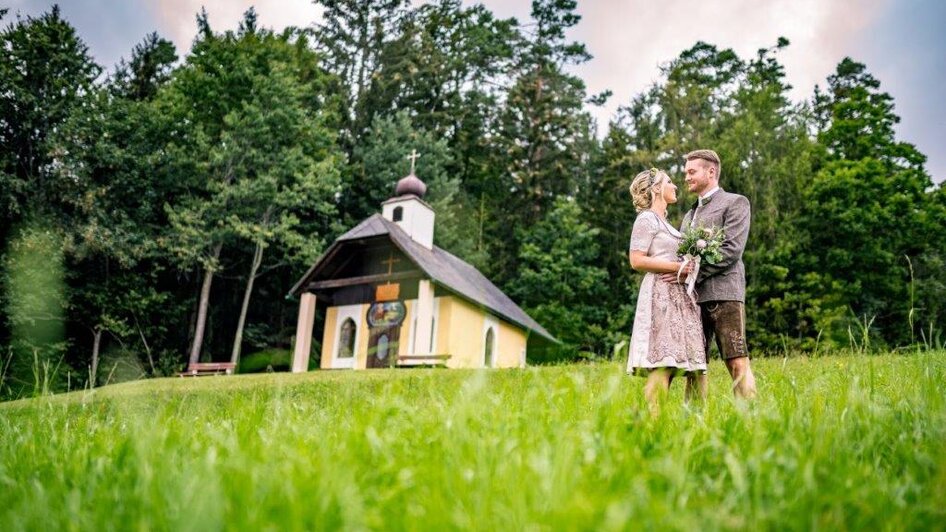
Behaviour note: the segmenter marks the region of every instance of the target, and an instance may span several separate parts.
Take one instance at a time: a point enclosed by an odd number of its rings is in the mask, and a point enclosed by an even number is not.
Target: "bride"
[[[647,376],[643,394],[655,412],[659,398],[667,392],[674,376],[689,373],[706,373],[706,356],[699,307],[693,298],[686,293],[685,285],[661,280],[659,274],[670,273],[684,276],[692,270],[692,263],[683,266],[676,252],[682,235],[666,221],[667,206],[676,202],[676,187],[665,172],[655,168],[636,175],[630,187],[631,196],[638,214],[633,226],[629,255],[630,265],[635,271],[645,272],[639,291],[632,333],[627,370],[632,375]]]

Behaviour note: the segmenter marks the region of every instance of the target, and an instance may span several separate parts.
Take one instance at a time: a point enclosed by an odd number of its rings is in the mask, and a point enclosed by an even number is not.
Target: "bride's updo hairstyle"
[[[665,181],[669,180],[669,176],[663,171],[656,168],[652,168],[639,173],[633,180],[630,186],[630,193],[635,207],[638,213],[651,207],[656,194],[660,187]]]

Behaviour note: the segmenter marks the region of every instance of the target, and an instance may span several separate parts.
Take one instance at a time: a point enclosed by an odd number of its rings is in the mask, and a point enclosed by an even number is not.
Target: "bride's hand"
[[[665,273],[660,275],[660,280],[670,283],[684,283],[686,276],[692,272],[694,268],[694,262],[689,262],[681,268],[678,267],[678,273]]]

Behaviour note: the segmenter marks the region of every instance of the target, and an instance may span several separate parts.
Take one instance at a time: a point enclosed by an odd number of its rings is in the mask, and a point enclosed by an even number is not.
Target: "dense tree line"
[[[894,102],[863,64],[846,58],[807,102],[791,102],[779,52],[790,44],[784,39],[748,58],[700,41],[663,65],[659,80],[621,107],[609,125],[596,124],[587,110],[610,96],[590,94],[569,68],[591,59],[584,46],[565,37],[579,21],[573,0],[538,0],[527,22],[497,18],[483,6],[463,7],[458,0],[441,0],[414,7],[408,0],[320,0],[325,20],[311,27],[276,32],[260,27],[251,9],[235,31],[215,32],[200,12],[193,47],[183,55],[158,34],[147,35],[114,69],[96,64],[84,42],[55,6],[42,16],[11,19],[5,11],[0,39],[0,233],[1,245],[0,396],[172,373],[191,360],[242,360],[244,368],[282,364],[295,326],[295,303],[284,298],[290,286],[339,233],[376,211],[408,169],[407,152],[422,152],[418,173],[428,184],[437,215],[436,243],[477,266],[564,342],[546,357],[607,357],[630,332],[638,279],[627,266],[626,248],[634,213],[627,190],[634,173],[654,165],[681,176],[683,154],[695,148],[714,147],[724,160],[721,185],[751,198],[752,230],[746,255],[750,341],[757,353],[844,347],[941,345],[946,304],[946,190],[933,184],[920,151],[895,136]],[[677,221],[695,199],[684,193],[671,214]]]

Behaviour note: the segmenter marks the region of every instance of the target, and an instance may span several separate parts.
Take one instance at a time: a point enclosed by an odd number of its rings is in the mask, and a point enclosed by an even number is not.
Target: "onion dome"
[[[396,196],[414,195],[422,199],[427,189],[427,187],[424,182],[419,179],[412,171],[410,174],[398,181],[396,188]]]

